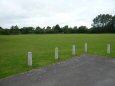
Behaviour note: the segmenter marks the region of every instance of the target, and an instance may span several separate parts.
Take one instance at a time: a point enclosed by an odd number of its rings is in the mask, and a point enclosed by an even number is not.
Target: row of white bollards
[[[28,66],[32,66],[32,52],[28,52]],[[58,54],[59,56],[58,52],[58,48],[56,46],[55,51],[55,60],[58,61]],[[76,54],[76,50],[75,45],[72,45],[72,55],[75,56]],[[110,44],[107,44],[107,54],[111,54],[110,53],[111,48],[110,50]],[[85,47],[84,48],[86,54],[88,50],[88,45],[89,44],[85,43]]]

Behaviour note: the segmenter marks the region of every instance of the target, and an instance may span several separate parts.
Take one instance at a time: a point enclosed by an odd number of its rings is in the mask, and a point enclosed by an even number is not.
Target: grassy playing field
[[[71,58],[72,57],[71,52],[72,45],[75,44],[77,48],[77,52],[76,52],[78,56],[82,54],[84,54],[84,43],[87,42],[88,44],[88,54],[93,54],[98,55],[107,56],[107,55],[106,52],[106,47],[109,42],[111,45],[111,54],[109,55],[108,56],[111,57],[115,57],[115,34],[49,34],[46,35],[10,35],[6,36],[0,35],[0,78],[19,73],[35,68],[39,68],[45,66],[49,64],[55,63],[54,55],[54,51],[55,47],[58,47],[59,49],[59,61],[60,61]],[[33,55],[33,65],[32,67],[28,67],[27,64],[27,53],[28,51],[32,51]]]

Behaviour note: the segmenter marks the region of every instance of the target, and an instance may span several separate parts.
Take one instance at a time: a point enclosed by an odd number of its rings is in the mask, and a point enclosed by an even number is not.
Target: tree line
[[[60,27],[58,24],[52,27],[48,26],[43,28],[39,27],[39,26],[35,28],[33,27],[26,27],[20,28],[16,25],[17,26],[11,26],[11,28],[9,29],[4,28],[0,27],[0,34],[5,35],[9,35],[16,34],[14,35],[19,34],[49,34],[64,33],[62,34],[71,33],[115,33],[115,14],[114,16],[107,14],[101,14],[97,16],[93,19],[92,27],[90,28],[85,27],[87,26],[83,26],[77,27],[78,26],[70,27],[67,25],[63,26],[65,27]]]

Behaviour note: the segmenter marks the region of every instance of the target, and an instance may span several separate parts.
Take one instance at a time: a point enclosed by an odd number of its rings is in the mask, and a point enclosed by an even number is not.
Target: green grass
[[[77,48],[77,55],[79,56],[82,54],[84,54],[84,43],[87,42],[88,44],[88,54],[91,54],[104,56],[115,57],[115,34],[49,34],[51,35],[48,34],[44,35],[10,35],[6,36],[4,35],[0,35],[0,78],[6,77],[12,75],[30,70],[36,68],[38,68],[46,66],[46,65],[55,63],[54,55],[54,51],[55,47],[58,47],[59,49],[59,61],[66,60],[64,59],[69,59],[72,57],[71,52],[72,44],[75,44]],[[32,67],[28,67],[27,64],[27,53],[28,51],[32,51],[33,55],[33,65]],[[111,45],[111,54],[109,55],[106,54],[106,46],[109,42]]]

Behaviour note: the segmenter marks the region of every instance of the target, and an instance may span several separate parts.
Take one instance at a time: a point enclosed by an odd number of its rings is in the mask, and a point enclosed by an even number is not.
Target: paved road
[[[18,74],[18,75],[3,79],[0,80],[0,86],[115,86],[115,59],[111,59],[99,57],[97,56],[88,55],[84,55],[80,58],[74,57],[74,58],[68,61],[63,62],[59,64],[51,65],[46,68],[33,70],[22,74]]]

